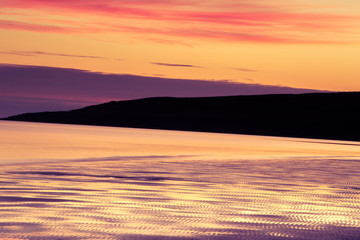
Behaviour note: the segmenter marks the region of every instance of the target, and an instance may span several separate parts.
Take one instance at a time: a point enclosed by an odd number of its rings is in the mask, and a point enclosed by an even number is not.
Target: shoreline
[[[291,94],[215,97],[185,98],[160,97],[104,103],[70,111],[52,112],[28,113],[0,119],[2,120],[67,124],[134,128],[184,131],[250,135],[315,139],[354,141],[360,141],[360,108],[358,104],[360,100],[360,92],[348,92],[346,93],[325,93]]]

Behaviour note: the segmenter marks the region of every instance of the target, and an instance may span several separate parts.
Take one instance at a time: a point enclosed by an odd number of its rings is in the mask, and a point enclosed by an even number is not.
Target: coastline
[[[346,93],[321,93],[265,95],[218,97],[184,98],[160,97],[104,103],[70,111],[31,113],[22,114],[1,119],[4,120],[70,124],[138,128],[187,131],[272,136],[353,141],[360,141],[360,108],[358,104],[360,97],[360,92],[350,92]]]

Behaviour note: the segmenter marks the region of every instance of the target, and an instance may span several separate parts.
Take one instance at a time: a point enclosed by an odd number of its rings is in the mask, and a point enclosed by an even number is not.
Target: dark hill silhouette
[[[47,112],[22,114],[6,118],[5,120],[76,124],[111,126],[179,130],[246,134],[297,137],[360,141],[360,92],[347,92],[345,93],[319,93],[241,96],[219,97],[185,98],[159,97],[106,103],[87,107],[81,109],[63,112]]]

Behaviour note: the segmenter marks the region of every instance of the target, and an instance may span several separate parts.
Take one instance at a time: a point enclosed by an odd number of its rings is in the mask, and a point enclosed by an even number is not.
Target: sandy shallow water
[[[360,239],[360,158],[358,142],[326,141],[192,133],[169,131],[122,129],[21,123],[1,122],[0,129],[5,134],[12,133],[12,137],[0,141],[0,160],[0,239],[59,240],[98,239],[177,239],[327,239]]]

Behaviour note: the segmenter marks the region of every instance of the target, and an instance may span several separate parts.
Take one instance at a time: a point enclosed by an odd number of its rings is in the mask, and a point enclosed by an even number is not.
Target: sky
[[[9,109],[29,100],[19,111],[31,110],[26,105],[39,106],[46,101],[55,102],[71,107],[107,100],[131,99],[139,97],[154,96],[160,93],[149,87],[154,79],[159,79],[166,84],[157,86],[164,89],[163,95],[174,96],[182,95],[174,90],[179,81],[192,89],[188,95],[234,95],[232,91],[218,91],[208,92],[196,85],[199,81],[206,85],[214,86],[214,82],[227,85],[228,89],[244,87],[240,94],[283,93],[286,86],[289,93],[299,91],[294,89],[341,91],[360,91],[360,4],[359,0],[186,0],[58,0],[0,0],[0,80],[4,85],[0,91],[3,107]],[[94,98],[90,93],[70,96],[72,84],[78,84],[79,71],[97,77],[98,84],[85,84],[89,92],[103,81],[99,76],[117,76],[116,81],[122,81],[142,78],[146,83],[139,83],[133,95],[125,94],[123,87],[118,94],[106,96],[106,90]],[[68,77],[68,86],[54,95],[47,91],[43,81],[51,81],[41,73],[44,69],[75,74]],[[19,85],[4,84],[14,81],[8,73],[9,69],[22,71],[30,68],[33,72],[38,70],[37,79],[42,78],[37,82],[25,75],[21,77],[23,82],[31,83],[38,90],[21,88],[22,93],[16,89]],[[32,99],[37,90],[36,101]],[[254,87],[260,87],[258,92]],[[50,107],[45,104],[44,109]],[[61,82],[65,80],[57,78]]]

